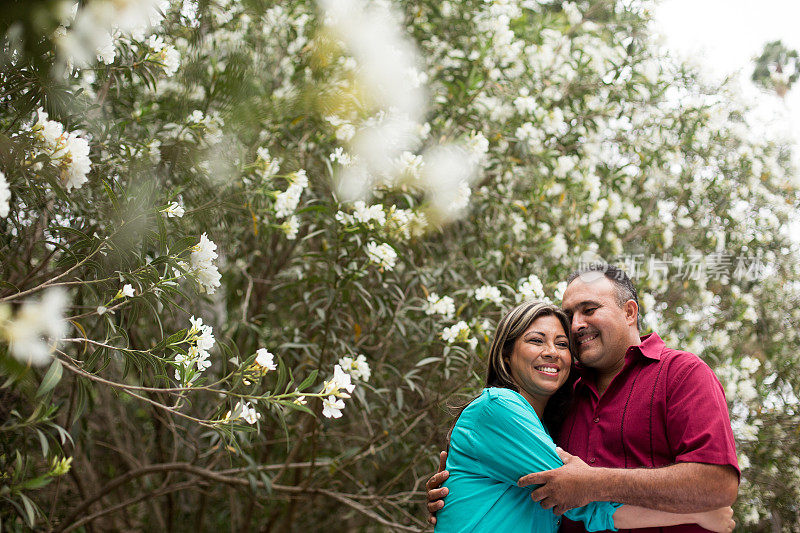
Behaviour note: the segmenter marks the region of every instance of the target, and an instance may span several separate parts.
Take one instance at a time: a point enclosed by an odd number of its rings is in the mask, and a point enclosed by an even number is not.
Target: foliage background
[[[504,310],[524,295],[557,298],[558,284],[582,258],[625,259],[636,271],[647,328],[703,357],[724,381],[744,474],[735,513],[746,531],[798,531],[800,487],[798,424],[798,249],[785,228],[800,199],[788,147],[770,138],[752,138],[735,87],[708,85],[699,72],[664,55],[650,42],[648,2],[593,0],[573,2],[394,1],[404,34],[419,47],[416,81],[426,81],[428,97],[415,147],[403,156],[398,179],[372,185],[364,207],[345,202],[336,192],[336,176],[346,164],[352,130],[388,108],[369,90],[370,70],[349,58],[315,2],[211,1],[165,3],[152,32],[161,42],[119,31],[110,62],[96,58],[77,70],[63,69],[64,45],[58,26],[73,19],[61,1],[12,2],[5,12],[0,120],[0,168],[10,189],[9,214],[0,220],[2,331],[0,409],[0,520],[8,530],[317,530],[335,521],[344,530],[423,530],[423,491],[448,427],[447,399],[479,390],[493,326]],[[56,364],[33,367],[11,351],[9,330],[24,306],[57,285],[67,288],[69,331],[53,352]],[[447,210],[424,182],[448,177],[423,173],[428,147],[460,142],[478,168],[467,210]],[[33,125],[39,108],[89,142],[91,169],[83,186],[67,187],[65,154],[47,153]],[[341,357],[365,355],[372,375],[357,384],[339,419],[323,417],[319,391]],[[211,365],[196,382],[174,379],[175,357],[187,350],[190,315],[214,327]],[[222,285],[210,295],[187,269],[193,247],[204,233],[216,244]],[[278,201],[302,168],[309,178],[296,208],[283,213]],[[280,368],[264,373],[252,364],[259,347],[274,353]],[[397,261],[367,253],[370,242],[391,245]],[[260,413],[253,424],[236,415],[245,399]],[[174,200],[186,209],[183,217],[168,217],[165,209]],[[295,386],[307,394],[307,406],[295,405]],[[452,312],[430,297],[452,297]],[[116,296],[124,284],[132,284],[134,297]],[[82,2],[79,13],[102,3]],[[129,1],[138,10],[155,3]]]

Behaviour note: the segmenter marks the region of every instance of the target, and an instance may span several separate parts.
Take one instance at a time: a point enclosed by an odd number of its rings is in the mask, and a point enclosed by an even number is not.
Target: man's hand
[[[443,451],[440,454],[439,468],[436,474],[429,479],[426,484],[428,502],[427,507],[430,514],[428,522],[434,525],[436,524],[436,512],[444,507],[444,503],[443,499],[449,492],[447,488],[439,488],[449,476],[449,472],[445,471],[447,452]]]
[[[560,448],[556,448],[557,453],[564,463],[562,467],[555,469],[526,475],[518,480],[518,486],[523,487],[536,484],[542,486],[532,492],[531,497],[534,501],[539,502],[544,509],[553,509],[554,514],[560,516],[567,510],[585,505],[594,500],[591,495],[593,468],[577,457],[571,455]]]

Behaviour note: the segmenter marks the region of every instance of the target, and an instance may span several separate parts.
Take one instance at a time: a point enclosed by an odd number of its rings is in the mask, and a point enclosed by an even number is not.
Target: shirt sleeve
[[[519,478],[530,473],[558,468],[564,465],[555,450],[555,444],[526,400],[513,391],[498,388],[481,406],[472,433],[474,457],[487,476],[511,485],[516,485]],[[571,519],[585,522],[587,531],[615,530],[612,515],[621,504],[605,502],[593,502],[586,506],[570,510],[565,514]]]
[[[668,389],[666,421],[668,439],[676,458],[676,462],[693,462],[733,466],[739,472],[734,440],[725,395],[721,384],[711,369],[699,358],[692,356],[695,360],[678,370]]]

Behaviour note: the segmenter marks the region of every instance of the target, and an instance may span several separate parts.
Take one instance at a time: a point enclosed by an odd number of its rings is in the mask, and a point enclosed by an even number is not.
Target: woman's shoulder
[[[517,392],[507,388],[497,387],[486,387],[477,398],[470,403],[464,411],[464,415],[469,411],[475,415],[482,413],[497,414],[510,409],[516,411],[521,410],[527,412],[533,410],[529,403]]]

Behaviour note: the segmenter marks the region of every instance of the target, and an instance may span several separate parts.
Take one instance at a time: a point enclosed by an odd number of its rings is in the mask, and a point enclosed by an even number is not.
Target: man
[[[655,332],[639,338],[637,294],[635,288],[624,272],[610,265],[592,265],[570,275],[561,306],[571,319],[571,334],[579,362],[573,367],[579,376],[575,384],[573,404],[556,441],[563,449],[564,467],[521,477],[519,486],[543,485],[532,492],[532,498],[557,514],[592,501],[613,501],[671,512],[695,512],[733,505],[738,489],[739,471],[725,397],[721,385],[709,367],[694,354],[667,348]],[[443,451],[439,471],[427,484],[431,522],[435,523],[434,513],[446,504],[441,501],[448,490],[439,488],[448,475],[444,468]],[[662,532],[683,533],[706,531],[697,525],[660,528]],[[571,533],[584,532],[583,524],[564,520],[560,531]]]

